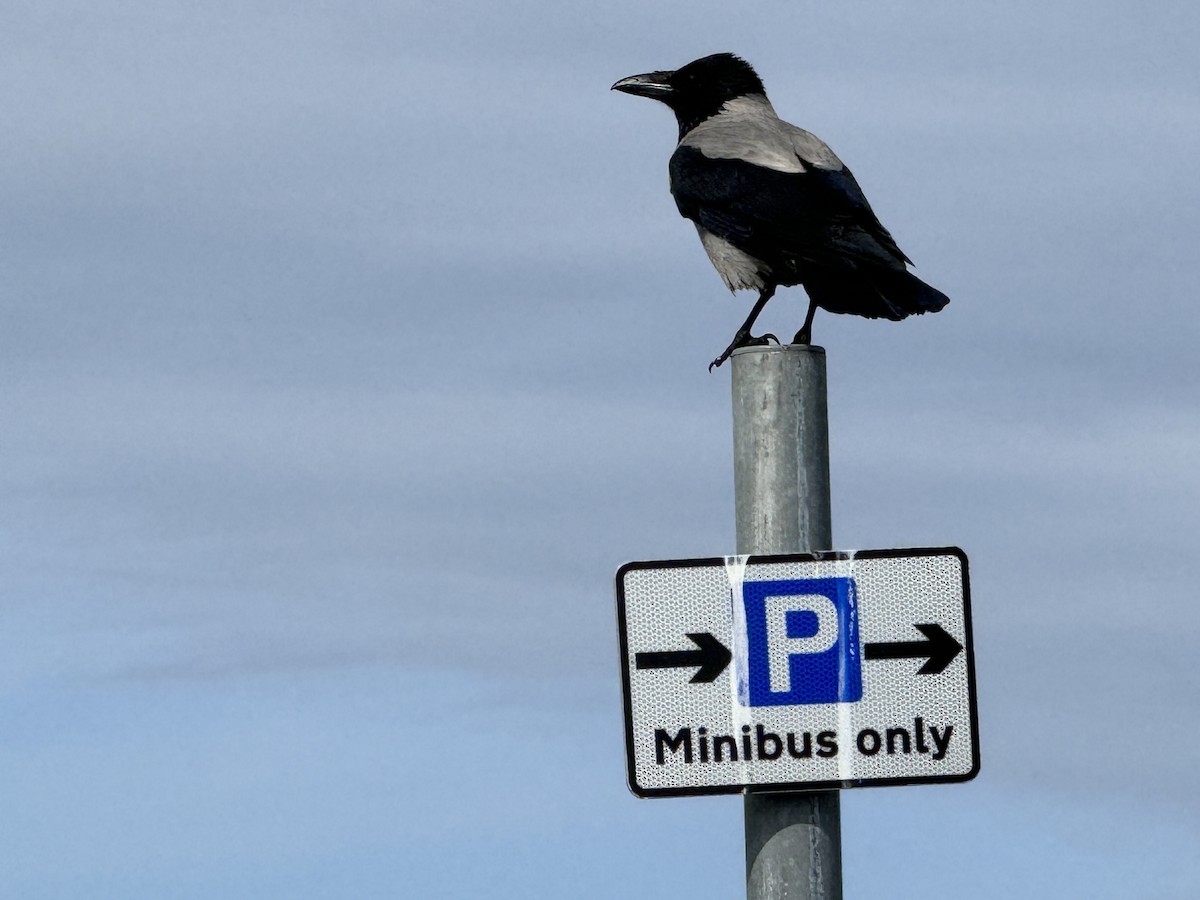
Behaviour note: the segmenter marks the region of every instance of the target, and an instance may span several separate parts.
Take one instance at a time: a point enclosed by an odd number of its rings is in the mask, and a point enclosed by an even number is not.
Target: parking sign
[[[941,548],[629,563],[618,570],[617,585],[629,784],[637,795],[651,797],[767,789],[818,789],[967,780],[978,772],[978,745],[966,558],[960,549]]]

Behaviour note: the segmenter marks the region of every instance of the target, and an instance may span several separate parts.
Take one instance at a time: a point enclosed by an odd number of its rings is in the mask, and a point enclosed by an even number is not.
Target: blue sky
[[[734,549],[728,371],[705,371],[745,316],[751,296],[730,297],[666,191],[675,124],[662,106],[608,91],[615,79],[730,49],[755,63],[780,114],[822,136],[849,165],[919,274],[953,298],[944,312],[897,324],[818,314],[813,337],[829,354],[834,540],[840,549],[960,545],[971,559],[983,770],[972,784],[851,791],[842,798],[847,896],[1193,898],[1200,880],[1197,552],[1200,502],[1195,241],[1200,233],[1200,89],[1194,61],[1200,14],[1185,3],[631,3],[50,3],[10,2],[1,13],[0,305],[0,896],[17,898],[508,897],[738,896],[742,889],[741,803],[735,798],[638,801],[625,788],[612,575],[625,561],[721,555]],[[762,316],[767,329],[791,335],[805,312],[800,290],[786,290]]]

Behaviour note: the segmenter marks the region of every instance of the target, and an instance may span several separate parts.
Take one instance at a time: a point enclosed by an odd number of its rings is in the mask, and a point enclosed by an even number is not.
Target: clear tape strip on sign
[[[746,648],[748,641],[743,588],[749,555],[724,556],[726,574],[729,581],[731,609],[732,634],[734,669],[734,677],[729,679],[730,691],[730,707],[733,712],[734,734],[740,733],[742,726],[751,726],[753,722],[749,705],[749,677]],[[752,781],[751,770],[747,760],[742,756],[738,766],[743,784]]]

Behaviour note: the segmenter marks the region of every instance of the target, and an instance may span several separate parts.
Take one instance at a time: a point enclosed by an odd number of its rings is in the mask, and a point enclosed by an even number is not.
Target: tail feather
[[[833,313],[853,314],[870,318],[883,318],[898,321],[910,315],[939,311],[949,303],[949,297],[903,269],[869,271],[868,272],[844,273],[804,280],[803,285],[810,297],[819,307]]]

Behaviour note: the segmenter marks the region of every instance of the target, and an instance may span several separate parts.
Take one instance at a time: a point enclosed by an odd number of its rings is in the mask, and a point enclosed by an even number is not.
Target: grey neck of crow
[[[717,116],[742,116],[764,118],[777,118],[777,114],[765,93],[751,93],[728,99],[712,108],[699,112],[694,109],[674,109],[679,127],[679,137],[680,142],[690,132],[707,121]]]

